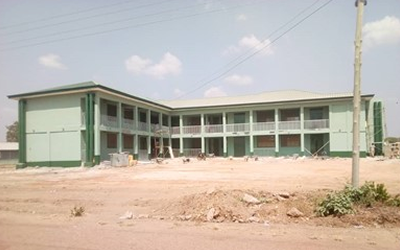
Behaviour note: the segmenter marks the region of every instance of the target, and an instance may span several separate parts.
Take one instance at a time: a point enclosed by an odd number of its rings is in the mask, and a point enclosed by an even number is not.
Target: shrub
[[[359,188],[355,188],[347,184],[344,189],[341,191],[330,193],[327,196],[323,201],[319,203],[316,211],[318,216],[330,216],[328,215],[340,216],[346,214],[354,213],[353,204],[355,204],[370,207],[376,202],[380,202],[395,206],[400,206],[400,198],[396,198],[392,199],[391,198],[384,185],[385,184],[377,184],[376,186],[374,182],[365,182],[364,185]]]
[[[334,215],[335,216],[341,216],[341,215],[354,213],[352,199],[351,201],[350,197],[343,192],[334,192],[336,193],[331,193],[327,194],[327,196],[318,206],[317,211],[317,215],[322,216]]]
[[[387,201],[387,204],[391,206],[400,207],[400,194],[397,194],[396,196]]]
[[[82,207],[77,207],[75,205],[73,209],[71,209],[71,216],[74,217],[78,217],[82,216],[85,210],[85,208],[81,206]]]

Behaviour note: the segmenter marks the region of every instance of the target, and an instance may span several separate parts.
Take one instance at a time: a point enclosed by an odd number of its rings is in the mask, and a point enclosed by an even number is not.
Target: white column
[[[183,155],[183,140],[182,136],[183,132],[183,119],[182,115],[179,115],[179,120],[180,136],[179,134],[180,138],[179,136],[180,144],[180,154]]]
[[[205,153],[205,142],[204,133],[203,135],[204,131],[204,123],[205,125],[204,119],[204,115],[205,114],[201,113],[201,125],[200,123],[201,128],[200,132],[201,136],[201,152],[204,153]]]
[[[300,118],[301,132],[300,136],[301,148],[301,152],[305,153],[304,152],[304,108],[302,105],[300,108]]]
[[[253,139],[254,141],[253,134],[253,110],[250,110],[249,113],[249,118],[250,134],[249,132],[250,136],[250,155],[253,155],[254,153],[254,144]]]
[[[122,103],[120,102],[118,102],[117,116],[118,124],[118,129],[119,127],[118,134],[118,152],[122,152],[123,151],[122,136]]]
[[[274,116],[275,114],[275,153],[277,154],[279,151],[279,142],[280,144],[279,139],[279,111],[276,107],[275,111]]]
[[[222,116],[223,132],[223,151],[224,157],[228,156],[227,153],[227,146],[226,129],[226,112],[223,112]]]

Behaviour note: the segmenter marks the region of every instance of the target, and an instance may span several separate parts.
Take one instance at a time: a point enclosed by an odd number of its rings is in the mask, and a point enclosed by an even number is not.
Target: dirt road
[[[340,189],[351,179],[351,159],[314,160],[308,159],[281,159],[269,158],[246,162],[241,159],[216,159],[204,161],[193,160],[188,164],[184,164],[178,159],[166,161],[162,164],[141,164],[132,168],[71,168],[67,169],[47,168],[33,168],[18,170],[0,168],[0,249],[179,249],[379,249],[400,249],[400,228],[386,225],[364,225],[360,224],[337,227],[323,221],[311,222],[306,218],[294,220],[287,218],[284,203],[272,203],[276,208],[274,212],[258,223],[222,223],[176,220],[183,198],[193,195],[214,193],[221,189],[224,196],[232,192],[245,191],[286,192],[299,194],[296,199],[302,194],[322,189]],[[385,184],[391,194],[400,193],[400,160],[378,161],[374,159],[361,159],[360,182],[371,180]],[[71,217],[71,210],[75,207],[84,207],[85,211],[82,217]],[[133,219],[121,218],[128,211],[133,213]]]

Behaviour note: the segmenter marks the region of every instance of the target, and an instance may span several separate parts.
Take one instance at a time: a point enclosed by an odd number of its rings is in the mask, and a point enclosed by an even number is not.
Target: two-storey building
[[[167,151],[171,151],[176,156],[195,156],[199,153],[212,154],[223,157],[232,156],[240,157],[246,155],[268,156],[307,155],[325,154],[331,156],[351,157],[352,145],[352,94],[323,94],[300,91],[280,91],[241,96],[169,101],[153,101],[132,95],[92,82],[85,82],[41,91],[12,95],[8,97],[19,101],[19,152],[20,166],[67,166],[92,165],[109,159],[109,153],[128,152],[140,160],[147,160]],[[383,140],[376,136],[378,130],[383,137],[382,103],[374,101],[373,95],[362,95],[360,131],[361,140],[360,151],[362,156],[367,155],[370,144]]]

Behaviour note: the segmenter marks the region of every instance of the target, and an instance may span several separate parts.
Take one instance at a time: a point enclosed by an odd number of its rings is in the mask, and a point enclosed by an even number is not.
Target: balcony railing
[[[171,127],[171,131],[170,129],[172,135],[179,134],[180,134],[180,127],[178,126],[174,126],[176,127]]]
[[[117,128],[118,126],[118,122],[117,117],[113,116],[101,115],[101,125],[109,127],[112,127]]]
[[[253,124],[253,131],[268,131],[275,130],[275,122],[258,122]]]
[[[183,134],[200,134],[201,132],[201,126],[199,125],[196,125],[192,126],[183,126],[182,128]]]
[[[135,121],[130,119],[122,119],[122,128],[126,129],[135,130]]]
[[[185,157],[197,157],[200,152],[201,154],[201,148],[185,148],[187,149],[183,149],[183,153]]]
[[[235,123],[233,124],[226,124],[226,132],[248,132],[250,131],[250,127],[249,123]]]
[[[138,122],[138,130],[141,131],[146,131],[146,133],[149,129],[149,125],[145,122]]]
[[[209,125],[205,125],[204,128],[204,132],[207,133],[223,133],[223,125],[221,124],[213,124]]]
[[[322,129],[329,128],[329,119],[321,119],[319,120],[305,120],[304,123],[304,129]]]
[[[301,122],[299,121],[280,121],[278,124],[279,129],[282,130],[296,130],[301,129]]]

